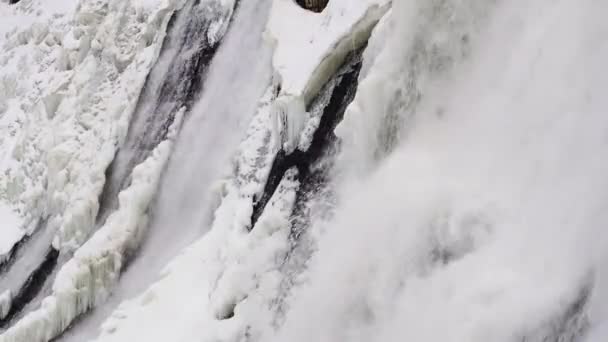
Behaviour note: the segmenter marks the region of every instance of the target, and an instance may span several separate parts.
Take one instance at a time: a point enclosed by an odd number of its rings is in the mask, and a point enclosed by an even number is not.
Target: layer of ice
[[[391,1],[385,0],[368,0],[354,1],[332,0],[322,13],[315,13],[302,9],[292,0],[274,0],[268,27],[268,35],[275,43],[275,51],[273,59],[274,68],[281,82],[282,93],[294,96],[302,96],[305,103],[309,103],[326,81],[340,65],[348,52],[356,49],[366,42],[371,30],[387,9]]]
[[[0,341],[5,342],[16,341],[45,342],[60,334],[70,325],[72,321],[106,298],[119,276],[126,258],[138,247],[145,234],[145,229],[148,225],[147,210],[156,192],[161,174],[169,158],[173,142],[181,122],[182,111],[173,123],[168,140],[162,142],[156,147],[151,156],[133,170],[131,185],[119,194],[119,209],[110,216],[103,227],[75,253],[73,258],[60,270],[56,278],[51,296],[44,299],[41,308],[27,315],[0,336]]]
[[[143,7],[116,0],[103,2],[90,0],[66,1],[51,5],[46,1],[24,0],[15,5],[0,4],[0,10],[13,12],[0,26],[3,50],[0,54],[0,100],[3,113],[0,122],[2,133],[0,176],[0,201],[17,211],[22,221],[18,228],[29,234],[41,219],[48,218],[48,229],[57,230],[55,247],[65,250],[74,250],[87,239],[98,209],[97,200],[104,183],[104,173],[126,132],[130,116],[148,72],[158,53],[172,3],[168,1],[158,1],[156,7]]]
[[[0,264],[3,260],[3,256],[7,255],[15,244],[24,236],[24,231],[20,229],[20,221],[18,215],[9,208],[6,204],[0,203]]]
[[[320,15],[304,11],[288,0],[274,0],[267,36],[275,43],[274,65],[277,83],[269,87],[233,160],[231,173],[214,188],[220,200],[209,232],[170,263],[157,283],[119,307],[104,325],[99,341],[371,341],[448,341],[574,341],[586,325],[588,302],[595,281],[594,327],[590,337],[602,342],[601,318],[605,318],[606,240],[602,229],[608,221],[605,194],[608,165],[600,152],[606,150],[606,73],[601,72],[608,57],[605,22],[596,0],[538,0],[522,3],[471,1],[401,1],[389,10],[388,0],[332,0]],[[32,19],[30,28],[8,34],[0,60],[0,121],[3,137],[1,155],[0,201],[8,206],[23,234],[40,217],[51,216],[52,227],[60,230],[56,245],[70,251],[85,241],[95,213],[104,169],[124,135],[132,103],[157,50],[145,45],[158,46],[167,12],[154,6],[154,0],[139,0],[135,9],[107,0],[109,12],[92,1],[83,0],[73,30],[67,20],[55,19],[50,28],[36,24],[26,11],[37,2],[24,0],[17,6],[0,5],[0,14]],[[338,132],[343,142],[337,169],[344,178],[336,183],[339,204],[327,230],[313,237],[319,248],[303,270],[303,283],[287,295],[285,324],[276,323],[276,298],[282,275],[279,270],[289,249],[290,217],[298,187],[296,170],[289,170],[255,225],[251,221],[253,205],[263,188],[277,150],[306,147],[318,122],[304,109],[347,52],[364,44],[373,35],[365,52],[360,89]],[[0,341],[46,341],[66,327],[73,319],[105,297],[116,281],[125,256],[140,243],[149,205],[172,143],[166,141],[134,172],[132,185],[120,195],[120,208],[59,273],[51,298],[0,337]],[[211,195],[199,194],[224,167],[241,123],[232,123],[249,114],[210,117],[218,135],[209,134],[219,151],[204,150],[213,157],[191,153],[200,146],[181,151],[180,158],[191,157],[196,161],[173,166],[177,190],[159,201],[177,201],[191,209],[192,217],[164,216],[165,227],[185,224],[205,231]],[[219,94],[232,86],[213,88],[203,110],[228,108],[216,105],[237,99],[235,94]],[[113,25],[123,23],[127,41],[140,39],[143,44],[120,50],[120,37]],[[209,116],[191,122],[188,143],[209,120]],[[6,292],[0,296],[0,315],[11,301]],[[240,74],[219,74],[238,83],[246,68],[239,67]],[[56,57],[45,46],[62,43]],[[52,70],[44,77],[29,64]],[[202,169],[206,178],[193,182]]]

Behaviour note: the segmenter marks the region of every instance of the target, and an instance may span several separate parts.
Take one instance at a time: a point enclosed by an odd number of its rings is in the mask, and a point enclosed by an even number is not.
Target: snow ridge
[[[122,266],[126,259],[139,245],[147,227],[147,211],[156,191],[162,173],[170,154],[184,110],[177,114],[167,139],[159,144],[145,161],[134,168],[131,185],[119,194],[119,209],[110,215],[104,226],[74,254],[73,258],[60,270],[53,286],[53,294],[44,299],[40,309],[30,313],[0,336],[0,341],[4,342],[17,341],[46,342],[64,331],[74,319],[105,299],[119,276]]]
[[[46,6],[41,1],[25,0],[9,9],[15,12],[15,17],[30,19],[25,25],[14,25],[12,31],[7,31],[0,60],[0,101],[6,101],[5,112],[0,119],[0,129],[9,131],[0,148],[0,155],[4,154],[0,167],[4,174],[0,179],[0,206],[10,206],[19,214],[21,222],[4,222],[36,242],[35,246],[24,240],[24,247],[35,247],[36,251],[24,251],[29,254],[43,252],[51,247],[64,253],[63,261],[89,238],[99,206],[98,198],[105,181],[104,173],[126,133],[129,120],[150,67],[158,55],[173,2],[165,1],[154,7],[146,7],[122,1],[64,1],[61,6]],[[13,291],[3,292],[2,301],[3,318],[11,307]],[[30,277],[29,270],[22,270],[18,277]],[[23,256],[19,263],[27,263],[29,256]],[[56,334],[55,330],[49,328],[48,334]],[[9,338],[6,332],[0,338]]]

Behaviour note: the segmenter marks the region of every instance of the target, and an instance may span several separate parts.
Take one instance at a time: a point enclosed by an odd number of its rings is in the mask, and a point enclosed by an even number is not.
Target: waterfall
[[[63,335],[60,341],[81,341],[96,336],[100,325],[121,302],[138,294],[159,276],[161,269],[184,247],[205,232],[208,226],[216,199],[213,189],[214,182],[229,170],[231,158],[254,112],[260,97],[270,84],[270,48],[262,37],[269,5],[268,1],[244,2],[239,5],[232,23],[215,56],[207,69],[200,99],[194,101],[189,115],[185,121],[160,187],[159,194],[151,212],[151,222],[143,245],[121,277],[120,282],[108,302],[99,307],[70,331]],[[184,14],[191,18],[191,13],[185,10]],[[200,77],[195,74],[188,77]]]
[[[169,24],[169,31],[160,55],[148,77],[131,122],[127,136],[106,173],[108,178],[100,198],[100,205],[94,231],[103,226],[106,220],[118,207],[118,194],[129,185],[134,168],[148,158],[159,144],[165,140],[176,116],[182,108],[189,108],[201,90],[207,68],[224,35],[233,12],[233,6],[213,1],[200,1],[188,0],[173,16]],[[50,245],[56,232],[47,228],[44,219],[31,237],[24,241],[9,262],[8,272],[0,280],[0,289],[12,294],[10,310],[0,318],[0,326],[4,328],[18,318],[39,307],[42,300],[49,295],[58,270],[70,259],[71,255],[62,255]]]

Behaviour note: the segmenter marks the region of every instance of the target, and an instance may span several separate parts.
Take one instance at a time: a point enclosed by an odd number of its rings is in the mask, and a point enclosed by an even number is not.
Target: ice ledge
[[[273,65],[281,84],[281,93],[294,96],[301,96],[305,103],[309,103],[323,85],[341,64],[348,53],[359,48],[367,42],[374,27],[390,7],[390,0],[364,0],[355,2],[340,0],[331,1],[325,10],[321,13],[312,13],[301,8],[291,0],[274,0],[267,29],[267,37],[275,44],[275,50],[273,58]]]

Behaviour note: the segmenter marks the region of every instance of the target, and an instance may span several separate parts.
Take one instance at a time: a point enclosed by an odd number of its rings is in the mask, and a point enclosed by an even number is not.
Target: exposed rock
[[[297,3],[302,7],[308,10],[310,10],[316,12],[322,12],[328,4],[328,0],[296,0]]]

